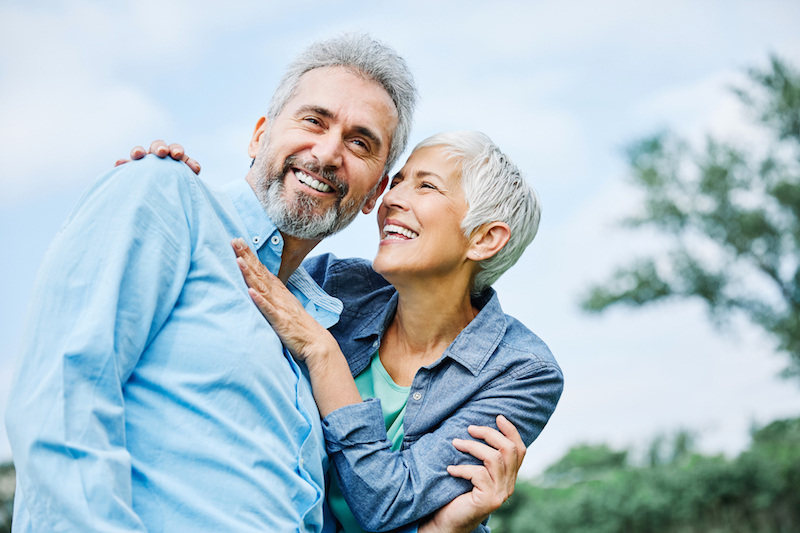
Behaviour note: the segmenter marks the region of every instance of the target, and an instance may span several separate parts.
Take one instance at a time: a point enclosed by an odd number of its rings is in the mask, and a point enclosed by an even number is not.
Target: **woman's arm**
[[[467,429],[472,437],[483,440],[485,444],[475,441],[454,439],[453,444],[456,448],[477,458],[482,461],[483,465],[451,465],[446,468],[451,476],[463,478],[469,480],[473,486],[472,490],[459,496],[436,512],[431,519],[419,527],[419,533],[469,533],[479,526],[489,515],[500,507],[514,491],[517,474],[526,453],[526,448],[515,426],[500,414],[496,420],[499,431],[485,426],[471,426]]]
[[[481,494],[470,483],[452,476],[447,465],[466,463],[469,456],[454,447],[453,438],[470,439],[466,429],[469,425],[494,426],[498,413],[517,413],[511,422],[523,429],[520,450],[533,440],[548,419],[560,394],[562,379],[558,367],[536,363],[520,368],[510,368],[484,388],[468,397],[433,431],[424,435],[400,452],[392,451],[388,442],[379,403],[375,401],[357,402],[337,408],[325,416],[323,423],[329,453],[335,463],[344,494],[357,520],[368,530],[387,531],[421,519],[434,513],[465,493],[474,498]],[[294,297],[289,311],[280,311],[282,297],[290,294],[275,277],[265,271],[246,246],[237,252],[253,298],[292,352],[303,352],[314,357],[331,349],[329,331],[300,317],[304,312]],[[333,390],[353,383],[349,373],[346,380],[330,380]],[[301,323],[300,335],[291,333]]]

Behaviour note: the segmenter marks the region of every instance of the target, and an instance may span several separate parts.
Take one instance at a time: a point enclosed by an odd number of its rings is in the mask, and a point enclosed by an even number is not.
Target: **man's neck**
[[[284,244],[281,256],[281,265],[278,273],[278,277],[285,285],[289,278],[300,265],[309,252],[321,241],[319,239],[313,240],[302,239],[281,233],[284,240]]]
[[[282,233],[284,244],[281,256],[281,263],[278,275],[279,279],[285,284],[307,255],[321,240],[311,240],[301,239]],[[251,167],[245,179],[255,193],[256,185],[256,178]]]

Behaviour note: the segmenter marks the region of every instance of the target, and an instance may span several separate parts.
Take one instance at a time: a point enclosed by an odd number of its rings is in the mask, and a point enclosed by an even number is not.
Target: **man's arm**
[[[148,344],[168,316],[180,292],[188,268],[191,249],[191,192],[186,180],[192,174],[178,163],[146,161],[122,167],[103,176],[83,197],[50,246],[37,277],[20,360],[7,409],[7,423],[22,499],[34,531],[145,531],[144,526],[132,507],[131,459],[126,448],[124,386]]]

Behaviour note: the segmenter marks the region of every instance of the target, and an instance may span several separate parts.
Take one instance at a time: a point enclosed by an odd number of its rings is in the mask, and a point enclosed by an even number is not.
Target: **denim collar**
[[[464,366],[474,375],[479,374],[490,357],[495,351],[507,329],[506,319],[494,289],[489,288],[477,297],[473,297],[473,303],[479,310],[478,315],[465,327],[448,347],[439,360],[425,368],[432,368],[439,365],[445,358],[450,358]],[[354,339],[378,338],[378,343],[395,315],[398,302],[398,295],[396,291],[381,311],[364,320],[359,328],[354,331]]]

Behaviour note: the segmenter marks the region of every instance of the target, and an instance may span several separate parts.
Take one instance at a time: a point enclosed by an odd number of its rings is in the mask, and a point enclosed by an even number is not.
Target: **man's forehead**
[[[369,112],[378,103],[390,109],[395,116],[397,112],[394,102],[386,89],[378,82],[351,68],[340,66],[314,68],[304,73],[300,78],[294,94],[288,103],[294,109],[316,104],[307,100],[312,99],[318,100],[317,104],[327,104],[326,108],[331,112],[337,111],[336,107],[347,105]],[[347,87],[351,90],[341,90]],[[384,108],[382,114],[387,113]]]

